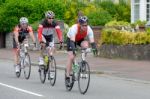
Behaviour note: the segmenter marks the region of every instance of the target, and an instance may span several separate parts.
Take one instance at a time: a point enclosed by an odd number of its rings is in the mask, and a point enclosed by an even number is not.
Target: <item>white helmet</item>
[[[54,17],[55,15],[53,11],[47,11],[45,14],[46,19],[47,18]]]
[[[25,24],[23,23],[28,24],[28,19],[25,17],[21,17],[19,21],[20,21],[20,24]]]

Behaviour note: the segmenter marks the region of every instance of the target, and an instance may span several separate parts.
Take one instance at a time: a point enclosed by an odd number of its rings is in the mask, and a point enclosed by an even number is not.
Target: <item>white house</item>
[[[131,0],[131,23],[135,22],[137,20],[146,21],[150,21],[150,0]]]

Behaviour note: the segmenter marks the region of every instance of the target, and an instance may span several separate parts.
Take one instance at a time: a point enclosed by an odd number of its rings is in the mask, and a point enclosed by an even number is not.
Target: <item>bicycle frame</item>
[[[78,63],[83,62],[87,61],[86,60],[87,53],[90,53],[91,52],[91,48],[84,48],[86,49],[81,49],[81,61],[79,62],[77,62],[76,57],[73,62],[74,68],[71,70],[75,73],[78,73],[79,71],[80,66],[82,66],[82,65]],[[77,65],[78,67],[76,67]],[[75,69],[77,68],[77,70]],[[76,74],[76,76],[77,76],[77,75]]]

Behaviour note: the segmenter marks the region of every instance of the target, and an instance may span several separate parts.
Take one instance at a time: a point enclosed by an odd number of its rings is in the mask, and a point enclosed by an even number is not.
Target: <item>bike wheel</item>
[[[41,83],[45,83],[46,75],[46,70],[44,65],[40,65],[39,68],[39,74]]]
[[[31,71],[31,62],[29,54],[26,54],[23,62],[24,76],[26,79],[29,79]]]
[[[79,69],[78,80],[78,84],[79,90],[81,94],[85,94],[87,91],[89,86],[90,80],[90,69],[88,63],[86,61],[82,61],[84,62],[81,62],[81,65]]]
[[[54,57],[52,56],[50,56],[49,63],[48,77],[49,81],[50,79],[50,83],[53,87],[55,85],[57,72],[56,68],[57,70],[56,66],[56,62]]]
[[[66,73],[66,69],[65,71],[65,86],[67,91],[71,91],[74,85],[74,80],[75,82],[74,77],[75,79],[74,73],[72,74],[70,80],[71,78],[71,81],[69,85],[67,84],[66,77],[67,79]]]

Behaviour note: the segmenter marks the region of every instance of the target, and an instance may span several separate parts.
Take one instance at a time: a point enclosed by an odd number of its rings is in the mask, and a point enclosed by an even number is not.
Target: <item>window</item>
[[[147,0],[146,9],[146,20],[149,21],[150,19],[150,0]]]
[[[140,0],[134,0],[135,5],[137,2],[139,5]]]
[[[134,22],[138,20],[139,20],[139,9],[140,5],[139,4],[139,0],[134,0]]]

